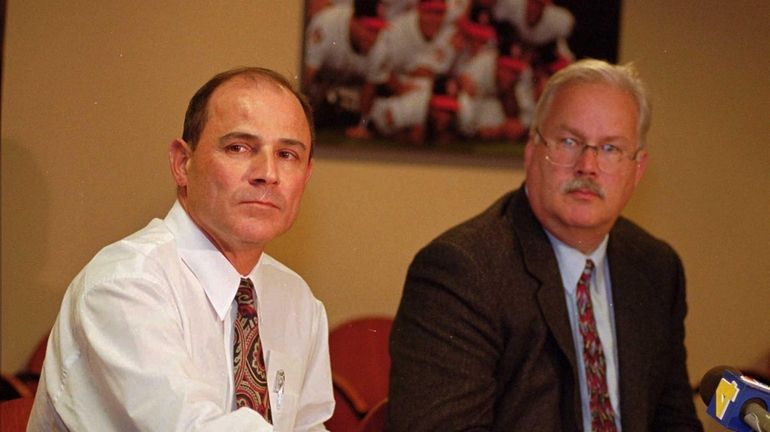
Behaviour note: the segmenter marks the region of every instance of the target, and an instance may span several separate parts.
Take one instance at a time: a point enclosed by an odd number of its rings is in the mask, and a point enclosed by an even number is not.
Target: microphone
[[[699,391],[702,399],[707,406],[706,412],[729,430],[741,432],[770,432],[770,415],[767,410],[770,405],[770,387],[750,377],[744,375],[737,370],[726,366],[717,366],[708,371],[701,380]]]

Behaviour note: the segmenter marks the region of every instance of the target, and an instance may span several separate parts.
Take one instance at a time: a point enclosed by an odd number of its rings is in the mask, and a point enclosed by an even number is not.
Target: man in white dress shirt
[[[322,431],[334,408],[327,340],[328,326],[324,308],[300,276],[263,252],[266,244],[289,229],[295,219],[303,192],[312,172],[313,125],[309,107],[282,76],[262,68],[240,68],[216,75],[192,97],[185,119],[183,137],[172,141],[169,151],[170,168],[177,187],[177,201],[164,219],[155,219],[143,229],[101,250],[70,284],[49,340],[47,354],[28,430],[127,431]],[[235,405],[233,370],[234,322],[238,313],[234,298],[243,277],[252,280],[268,390],[271,422],[252,409]]]

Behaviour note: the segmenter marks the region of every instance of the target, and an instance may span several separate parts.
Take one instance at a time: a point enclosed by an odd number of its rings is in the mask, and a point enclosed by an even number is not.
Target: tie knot
[[[256,315],[256,309],[254,303],[254,290],[253,283],[247,278],[242,278],[240,282],[236,296],[236,301],[241,315],[248,316]]]
[[[594,264],[592,260],[587,258],[586,263],[583,273],[589,275],[591,274],[594,268]]]

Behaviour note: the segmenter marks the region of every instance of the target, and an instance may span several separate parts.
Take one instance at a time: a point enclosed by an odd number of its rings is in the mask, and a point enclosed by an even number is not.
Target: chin
[[[281,227],[265,227],[264,226],[251,230],[245,230],[238,235],[245,242],[259,244],[263,245],[271,241],[286,232],[289,228]]]
[[[564,219],[567,224],[571,226],[583,228],[595,228],[603,225],[608,221],[605,217],[592,211],[579,210],[570,212]]]

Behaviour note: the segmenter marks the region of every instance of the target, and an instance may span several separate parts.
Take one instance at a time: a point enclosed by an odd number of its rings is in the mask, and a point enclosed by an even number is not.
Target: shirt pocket
[[[304,376],[301,358],[270,349],[267,358],[267,369],[268,387],[270,391],[270,401],[274,432],[293,431],[297,413],[299,396]]]

